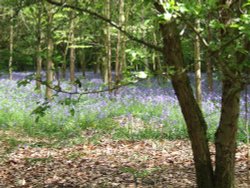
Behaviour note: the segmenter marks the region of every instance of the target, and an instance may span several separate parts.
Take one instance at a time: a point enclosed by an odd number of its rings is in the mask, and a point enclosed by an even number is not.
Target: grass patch
[[[61,96],[51,103],[51,108],[46,111],[44,117],[41,117],[38,122],[35,121],[36,117],[30,113],[37,107],[37,101],[43,101],[42,96],[38,93],[34,93],[32,85],[20,88],[16,88],[15,82],[3,81],[0,85],[1,88],[0,93],[0,130],[7,130],[25,135],[29,137],[40,139],[45,139],[49,143],[40,143],[41,146],[45,145],[59,147],[63,145],[79,144],[85,142],[91,142],[98,143],[102,138],[109,137],[115,139],[129,139],[133,140],[150,139],[181,139],[188,138],[186,127],[177,99],[173,96],[169,96],[166,88],[154,85],[153,91],[148,85],[142,85],[139,87],[133,87],[110,100],[110,96],[104,93],[95,95],[86,95],[81,98],[79,102],[66,105],[55,102],[64,100],[69,96]],[[218,105],[220,101],[216,100],[203,102],[204,115],[208,124],[208,140],[213,141],[215,132],[219,121],[219,109]],[[238,141],[247,141],[246,134],[246,127],[242,118],[240,119],[238,137]],[[23,143],[19,143],[19,139],[14,137],[9,140],[5,141],[10,148],[14,148]],[[83,83],[89,87],[94,87],[93,83]],[[74,109],[74,114],[69,113],[71,109]],[[35,142],[34,147],[40,147]]]

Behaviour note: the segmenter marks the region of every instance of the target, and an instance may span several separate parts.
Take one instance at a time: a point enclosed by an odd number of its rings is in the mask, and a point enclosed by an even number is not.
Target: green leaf
[[[71,116],[74,116],[75,112],[74,108],[71,108],[70,111]]]
[[[74,83],[80,88],[82,87],[82,83],[81,83],[80,79],[77,78]]]

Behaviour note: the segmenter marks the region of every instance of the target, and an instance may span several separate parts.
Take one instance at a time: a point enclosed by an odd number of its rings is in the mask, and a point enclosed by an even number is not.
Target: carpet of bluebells
[[[161,138],[178,139],[187,137],[185,125],[178,102],[170,82],[165,80],[154,78],[138,82],[134,85],[125,86],[119,89],[116,95],[107,92],[82,95],[78,102],[71,102],[69,103],[61,102],[70,99],[78,99],[78,95],[59,93],[50,104],[51,107],[46,110],[44,116],[40,118],[36,123],[36,115],[31,114],[36,108],[44,102],[44,85],[41,93],[35,92],[35,82],[33,81],[29,84],[25,86],[17,87],[18,80],[22,79],[31,73],[13,73],[14,81],[8,80],[5,76],[0,77],[0,126],[7,129],[13,127],[21,128],[31,134],[55,134],[63,132],[67,135],[73,134],[77,134],[80,130],[91,127],[97,129],[101,127],[113,129],[128,129],[128,123],[134,127],[143,125],[144,127],[140,132],[136,131],[132,132],[136,138],[144,137]],[[221,94],[221,83],[215,79],[215,90],[212,94],[208,92],[206,82],[205,75],[203,75],[203,99],[202,106],[205,118],[208,125],[208,135],[211,140],[219,122]],[[82,87],[77,91],[84,91],[99,90],[103,84],[99,75],[88,72],[85,79],[81,79]],[[246,126],[245,121],[246,117],[245,108],[245,97],[243,91],[241,103],[240,126],[238,139],[241,141],[246,141]],[[62,81],[60,86],[66,90],[72,88],[67,81]],[[250,87],[247,99],[248,104],[250,99]],[[246,118],[250,118],[249,111]],[[191,74],[191,81],[194,82]]]

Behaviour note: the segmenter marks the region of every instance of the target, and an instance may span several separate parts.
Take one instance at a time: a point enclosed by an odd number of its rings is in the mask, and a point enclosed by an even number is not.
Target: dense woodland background
[[[14,169],[9,165],[14,160],[15,165],[20,163],[15,160],[22,155],[33,169],[32,157],[26,156],[25,151],[16,149],[27,145],[40,148],[60,147],[72,154],[74,159],[79,160],[84,156],[74,151],[68,151],[66,147],[81,144],[94,144],[85,148],[89,152],[85,160],[89,160],[92,146],[96,152],[115,147],[110,140],[116,142],[118,149],[116,153],[123,156],[121,144],[127,152],[132,141],[140,154],[144,152],[150,159],[149,150],[154,146],[149,139],[166,143],[157,147],[163,147],[166,152],[172,151],[175,156],[187,147],[185,139],[189,138],[192,150],[196,181],[179,180],[177,176],[157,179],[157,174],[169,174],[159,164],[141,170],[131,158],[131,165],[115,164],[121,168],[115,173],[119,180],[99,179],[95,183],[95,178],[77,179],[72,185],[76,187],[84,186],[89,187],[115,187],[130,186],[129,181],[135,187],[139,186],[166,187],[172,180],[171,187],[191,187],[196,185],[201,188],[212,187],[221,188],[246,187],[249,182],[249,153],[245,144],[249,144],[250,64],[250,1],[216,0],[203,1],[199,0],[188,1],[162,0],[74,0],[0,0],[0,123],[2,139],[0,140],[3,150],[0,156],[6,159],[3,163],[5,173],[0,174],[4,179],[0,186],[21,186],[30,185],[36,187],[37,179],[27,180],[26,176],[33,176],[28,173],[23,176],[17,173],[15,181],[11,180]],[[63,176],[47,174],[39,186],[66,186],[70,184]],[[54,155],[45,157],[40,153],[38,169],[46,169],[49,162],[54,160]],[[175,163],[176,158],[163,152],[158,155],[166,159],[169,164]],[[91,161],[87,165],[96,166],[99,174],[99,164],[104,160],[102,155],[95,162]],[[184,166],[191,160],[190,153],[178,162]],[[65,154],[59,152],[57,156],[63,156],[61,169],[68,171],[64,163]],[[177,153],[170,148],[169,139],[176,145]],[[118,173],[130,174],[133,178],[129,180]],[[36,139],[45,141],[40,145]],[[187,174],[191,171],[183,169]],[[120,180],[121,176],[127,181]],[[208,143],[215,143],[211,147]],[[139,139],[142,143],[138,144]]]

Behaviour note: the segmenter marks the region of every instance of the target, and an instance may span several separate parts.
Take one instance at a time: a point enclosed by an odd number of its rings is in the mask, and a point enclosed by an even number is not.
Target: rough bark
[[[236,141],[239,114],[240,106],[240,93],[243,88],[239,72],[241,70],[237,70],[238,65],[242,63],[246,57],[245,53],[236,52],[235,55],[232,51],[232,56],[229,58],[224,58],[227,56],[227,52],[222,51],[220,55],[218,62],[222,71],[223,77],[222,84],[223,82],[222,95],[222,102],[220,121],[219,126],[217,130],[215,138],[216,150],[216,158],[215,181],[215,187],[218,188],[222,187],[225,188],[231,188],[235,187],[234,181],[235,163]],[[238,14],[238,11],[232,7],[233,5],[231,0],[222,0],[218,2],[220,3],[219,19],[222,24],[227,25],[229,24],[233,16],[232,14],[234,13]],[[227,29],[221,29],[220,38],[221,41],[227,41],[229,36],[233,37],[238,34],[234,31],[227,27],[224,27]],[[227,59],[227,65],[229,66],[224,67],[223,62]],[[227,48],[234,47],[229,45]]]
[[[177,28],[177,24],[173,21],[160,25],[160,29],[162,33],[164,49],[163,53],[165,64],[174,68],[176,72],[171,76],[171,80],[183,114],[185,121],[187,125],[188,132],[191,142],[195,165],[196,173],[197,184],[199,188],[213,188],[213,172],[208,143],[206,136],[206,130],[207,126],[201,111],[193,94],[191,86],[189,80],[185,71],[184,70],[184,64],[183,53],[178,29]],[[156,3],[155,5],[158,10],[162,13],[164,13],[164,9],[161,5]]]
[[[169,66],[173,66],[175,69],[175,73],[171,77],[172,83],[181,107],[182,112],[184,116],[187,126],[188,132],[191,142],[192,148],[195,164],[197,183],[199,188],[209,188],[213,187],[213,172],[208,145],[206,134],[206,128],[207,126],[201,111],[194,97],[187,75],[184,71],[184,62],[179,34],[177,29],[177,25],[173,22],[161,25],[161,29],[164,43],[164,52],[165,64]]]
[[[235,159],[236,145],[237,124],[239,115],[240,97],[240,93],[241,89],[237,88],[237,84],[232,81],[225,79],[223,82],[222,105],[220,123],[218,129],[216,133],[216,141],[215,139],[216,147],[216,165],[215,176],[216,188],[233,188],[234,186]]]

